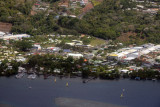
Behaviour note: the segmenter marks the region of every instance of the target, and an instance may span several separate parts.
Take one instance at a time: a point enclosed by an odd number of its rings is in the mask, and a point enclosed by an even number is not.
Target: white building
[[[68,58],[70,56],[74,58],[80,58],[84,56],[81,54],[68,53],[67,56]]]
[[[0,31],[0,37],[5,35],[5,33]]]
[[[14,35],[10,34],[9,35],[5,35],[0,37],[0,39],[7,40],[13,39],[14,40],[18,40],[24,38],[29,38],[31,36],[27,34],[18,34]]]
[[[41,46],[37,44],[33,44],[35,45],[32,47],[38,48],[36,49],[41,50]]]

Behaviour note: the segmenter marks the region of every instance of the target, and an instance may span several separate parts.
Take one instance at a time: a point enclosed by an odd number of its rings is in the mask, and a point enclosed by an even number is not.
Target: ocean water
[[[138,81],[126,79],[116,80],[92,80],[87,83],[82,83],[82,79],[80,78],[61,78],[63,79],[56,78],[56,82],[55,84],[54,79],[56,77],[51,77],[48,79],[44,80],[43,77],[39,77],[34,80],[28,79],[24,77],[20,79],[16,79],[15,77],[0,77],[0,103],[2,104],[6,104],[10,105],[14,107],[58,107],[55,103],[55,98],[59,98],[60,97],[78,99],[94,101],[104,103],[114,104],[117,105],[131,107],[160,107],[160,82],[158,81],[152,82],[154,81]],[[123,92],[123,98],[119,97]],[[68,87],[65,86],[68,81]]]

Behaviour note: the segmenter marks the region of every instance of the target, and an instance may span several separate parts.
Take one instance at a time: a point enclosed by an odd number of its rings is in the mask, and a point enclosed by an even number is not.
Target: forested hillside
[[[160,39],[160,13],[159,11],[156,15],[152,15],[145,13],[139,12],[133,9],[136,5],[136,3],[131,1],[132,0],[104,0],[103,3],[95,7],[92,11],[85,15],[83,19],[82,20],[66,18],[66,17],[61,18],[59,24],[64,27],[77,30],[78,32],[85,33],[98,37],[105,39],[111,39],[115,40],[117,37],[122,36],[123,33],[131,32],[136,33],[136,37],[134,36],[130,36],[131,39],[137,41],[138,37],[141,40],[138,42],[152,42],[159,43]]]
[[[68,17],[66,16],[61,16],[57,19],[56,17],[58,14],[59,7],[55,7],[54,2],[57,0],[41,0],[52,4],[49,9],[51,9],[50,10],[54,8],[53,12],[48,13],[47,10],[45,11],[38,12],[38,13],[34,15],[30,15],[30,13],[32,9],[32,7],[36,1],[32,0],[18,0],[22,2],[17,2],[17,0],[1,0],[0,3],[0,20],[1,22],[5,22],[12,23],[13,27],[12,28],[12,32],[15,33],[27,33],[34,36],[34,35],[45,34],[49,34],[54,32],[62,34],[75,34],[82,33],[105,39],[109,39],[116,40],[122,36],[122,37],[128,33],[131,34],[127,37],[129,38],[128,42],[131,43],[144,42],[148,42],[159,43],[160,39],[160,11],[156,14],[151,14],[140,11],[135,10],[137,3],[133,2],[133,0],[104,0],[101,4],[96,6],[81,19]],[[151,0],[154,1],[159,2],[159,0]]]
[[[30,13],[32,9],[32,7],[36,1],[34,0],[1,0],[0,3],[0,22],[4,22],[11,23],[13,25],[12,29],[12,33],[27,33],[33,36],[35,35],[46,34],[52,33],[58,30],[59,29],[57,23],[56,25],[56,20],[54,20],[54,18],[55,14],[51,13],[49,13],[51,14],[46,16],[47,13],[48,15],[47,11],[40,11],[36,14],[35,15],[31,15]],[[54,0],[50,0],[51,3]]]

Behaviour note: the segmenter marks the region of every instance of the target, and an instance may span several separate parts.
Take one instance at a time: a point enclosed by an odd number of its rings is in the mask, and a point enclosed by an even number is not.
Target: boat
[[[154,78],[153,77],[152,81],[156,81],[158,79]]]
[[[125,90],[126,89],[123,89],[123,93]]]
[[[55,77],[54,82],[56,82],[56,78]]]
[[[18,79],[23,77],[24,75],[24,73],[20,73],[15,76],[17,79]]]
[[[124,97],[123,94],[123,92],[120,96],[121,98]]]
[[[68,81],[66,84],[66,87],[68,87]]]
[[[33,87],[30,87],[32,86],[28,87],[30,89]]]
[[[35,79],[36,78],[36,74],[32,74],[27,77],[27,78],[31,79]]]
[[[140,77],[135,77],[135,80],[140,80]]]

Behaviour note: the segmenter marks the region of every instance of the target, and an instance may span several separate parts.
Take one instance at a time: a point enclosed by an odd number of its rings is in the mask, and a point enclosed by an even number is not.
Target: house
[[[80,3],[82,5],[86,5],[88,2],[88,0],[81,0]]]
[[[72,40],[72,42],[78,43],[82,43],[82,41],[76,40]]]
[[[120,70],[121,73],[126,73],[130,71],[126,69],[125,69]]]
[[[71,53],[71,50],[69,49],[64,49],[63,52],[66,53]]]
[[[92,53],[87,53],[89,54],[85,54],[84,57],[88,59],[90,59],[94,57],[95,55]]]
[[[68,35],[68,37],[73,37],[73,35]]]
[[[25,62],[26,60],[26,58],[20,56],[16,58],[16,61],[19,62]]]
[[[0,31],[0,36],[4,36],[5,34],[5,33]]]
[[[54,69],[55,74],[56,73],[60,73],[61,72],[60,69]]]
[[[74,15],[68,15],[71,16],[69,17],[76,18],[76,16]]]
[[[109,54],[107,58],[111,60],[113,59],[117,59],[118,61],[118,55],[115,53],[111,53],[110,56]]]
[[[73,46],[76,44],[74,42],[72,43],[64,43],[71,46]]]
[[[68,8],[69,7],[69,3],[68,2],[70,1],[67,0],[65,0],[61,2],[57,5],[60,7],[63,7]]]
[[[26,69],[22,67],[18,67],[18,72],[24,72],[25,70]]]
[[[70,53],[66,55],[68,56],[66,57],[72,56],[70,57],[77,58],[78,58],[78,59],[84,56],[82,54],[78,54]]]
[[[61,49],[58,47],[54,47],[53,50],[53,52],[59,52]]]
[[[66,37],[66,35],[61,35],[61,37]]]
[[[145,7],[142,5],[137,5],[137,7],[143,9]]]
[[[36,43],[37,44],[35,44],[32,46],[38,50],[41,50],[41,46],[40,45]]]

